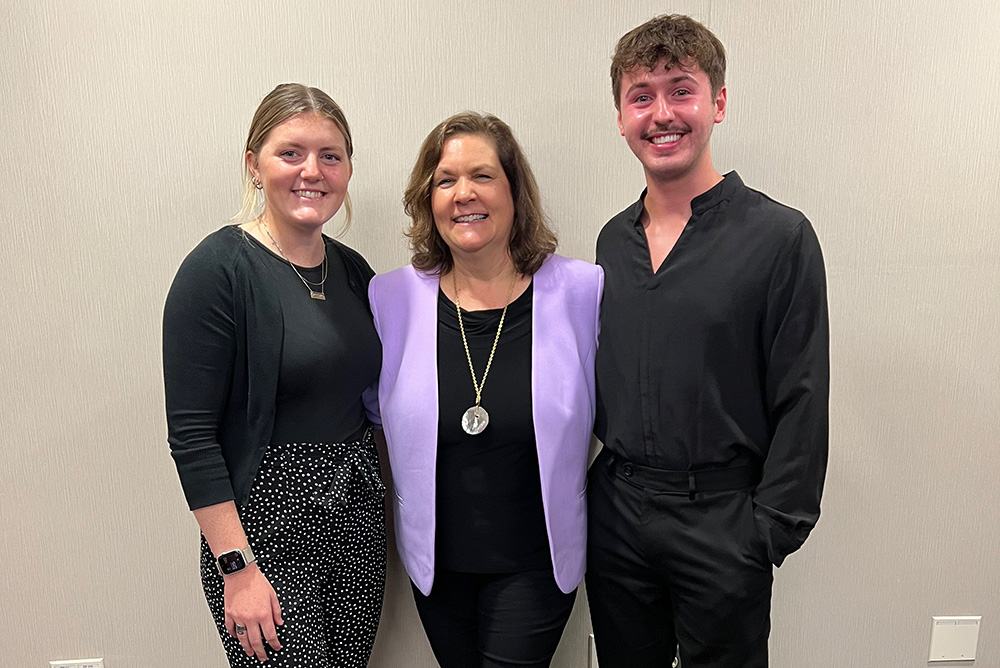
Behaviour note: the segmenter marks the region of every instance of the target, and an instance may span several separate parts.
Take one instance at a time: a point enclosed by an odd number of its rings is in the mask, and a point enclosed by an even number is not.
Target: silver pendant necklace
[[[313,283],[304,278],[293,263],[286,256],[270,232],[268,227],[262,216],[260,220],[266,234],[281,256],[291,267],[295,273],[309,291],[311,299],[325,301],[325,283],[328,273],[328,266],[326,250],[326,245],[324,242],[324,253],[322,265],[322,275],[320,283]],[[313,288],[314,284],[318,289],[318,291]]]
[[[485,430],[489,422],[489,413],[480,406],[482,391],[494,357],[504,322],[507,309],[509,305],[518,274],[515,272],[508,290],[507,296],[489,358],[481,380],[477,380],[464,328],[457,282],[456,271],[453,267],[453,286],[461,335],[476,395],[475,405],[466,410],[462,415],[461,424],[464,431],[470,435],[478,435]]]

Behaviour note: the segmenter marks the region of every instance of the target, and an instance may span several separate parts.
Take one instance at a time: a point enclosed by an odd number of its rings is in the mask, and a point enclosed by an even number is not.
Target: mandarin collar
[[[699,215],[729,199],[744,186],[743,181],[736,171],[731,171],[724,175],[722,180],[710,189],[694,198],[691,202],[692,216]],[[644,201],[649,188],[644,188],[637,202],[632,205],[630,213],[635,225],[639,225],[644,206]]]

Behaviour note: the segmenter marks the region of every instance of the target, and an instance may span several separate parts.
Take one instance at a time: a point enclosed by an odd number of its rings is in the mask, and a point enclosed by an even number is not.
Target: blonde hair
[[[263,98],[254,115],[249,130],[244,153],[249,152],[258,155],[271,130],[293,116],[303,113],[316,113],[331,120],[345,137],[348,160],[353,157],[353,143],[349,125],[341,108],[332,98],[320,89],[296,83],[279,84]],[[238,222],[248,222],[260,216],[264,198],[258,198],[258,191],[253,182],[253,177],[244,158],[243,167],[243,191],[241,208],[232,220]],[[350,195],[345,196],[346,221],[340,232],[345,232],[350,225],[352,214]]]
[[[517,271],[524,275],[531,275],[539,269],[547,256],[555,252],[557,244],[556,235],[549,227],[541,205],[537,183],[526,158],[509,126],[493,115],[466,111],[446,119],[431,131],[421,146],[403,198],[404,211],[412,219],[407,234],[413,251],[412,260],[413,267],[425,272],[445,274],[454,266],[450,250],[438,232],[431,207],[431,186],[446,140],[458,135],[472,135],[484,137],[492,143],[510,185],[514,208],[514,217],[509,246],[509,253]]]

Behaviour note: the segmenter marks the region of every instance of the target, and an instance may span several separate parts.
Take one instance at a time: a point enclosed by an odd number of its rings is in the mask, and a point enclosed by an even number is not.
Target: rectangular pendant
[[[323,293],[310,290],[310,297],[315,300],[320,300],[325,301],[325,294]]]

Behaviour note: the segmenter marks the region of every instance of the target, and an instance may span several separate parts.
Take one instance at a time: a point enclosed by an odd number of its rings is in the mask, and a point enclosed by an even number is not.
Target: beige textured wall
[[[845,0],[803,3],[735,0],[713,3],[712,20],[732,55],[730,110],[717,158],[727,166],[738,167],[746,180],[809,213],[823,242],[828,269],[832,335],[832,448],[823,519],[802,552],[778,572],[771,648],[776,666],[800,668],[922,666],[926,663],[931,615],[983,614],[977,667],[1000,667],[1000,489],[995,474],[1000,468],[1000,215],[1000,111],[999,5],[994,0]]]
[[[716,130],[716,163],[811,216],[826,250],[833,324],[832,456],[823,520],[805,548],[777,573],[772,650],[776,668],[924,666],[931,614],[984,614],[978,666],[999,666],[1000,541],[994,473],[1000,464],[1000,350],[998,183],[1000,72],[994,46],[1000,14],[992,0],[830,0],[809,3],[756,0],[602,3],[514,1],[467,4],[421,1],[295,3],[223,0],[134,3],[117,0],[8,0],[0,10],[0,110],[4,239],[0,264],[0,476],[0,627],[7,631],[0,666],[42,667],[48,659],[104,655],[108,668],[224,665],[196,578],[197,529],[183,502],[165,443],[159,356],[159,320],[165,291],[182,256],[237,208],[240,145],[259,97],[280,81],[296,80],[322,87],[342,103],[355,130],[354,227],[346,238],[382,272],[406,262],[400,193],[419,141],[436,122],[462,107],[494,112],[511,123],[530,155],[566,254],[590,259],[599,225],[638,195],[642,174],[615,130],[607,80],[609,55],[620,33],[661,10],[689,12],[707,21],[727,44],[731,57],[729,118]],[[372,665],[385,668],[433,666],[397,562],[393,564],[383,627]],[[557,656],[556,668],[583,668],[587,621],[579,605]]]

